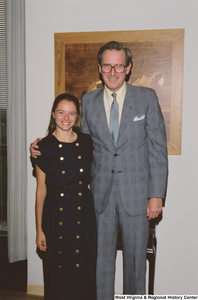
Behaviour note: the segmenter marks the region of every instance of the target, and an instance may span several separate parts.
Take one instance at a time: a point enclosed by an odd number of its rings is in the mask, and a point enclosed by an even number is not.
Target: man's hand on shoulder
[[[37,158],[37,156],[41,155],[41,152],[37,150],[38,148],[38,147],[37,143],[43,139],[41,138],[37,138],[34,142],[30,144],[29,150],[31,155],[33,158]]]
[[[150,198],[150,199],[147,206],[147,214],[148,220],[154,219],[155,218],[159,216],[159,215],[162,211],[162,199],[160,198]]]

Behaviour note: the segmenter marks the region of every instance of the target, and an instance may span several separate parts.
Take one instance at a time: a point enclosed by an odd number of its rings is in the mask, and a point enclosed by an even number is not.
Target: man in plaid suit
[[[97,300],[112,300],[114,295],[115,263],[118,230],[120,226],[123,251],[124,294],[145,294],[145,277],[146,253],[148,238],[148,220],[158,217],[162,210],[162,200],[165,196],[168,164],[165,128],[162,113],[154,90],[147,88],[128,85],[125,80],[132,67],[132,52],[122,44],[114,41],[102,46],[98,54],[98,68],[104,82],[104,87],[85,94],[82,99],[82,109],[83,131],[91,135],[93,142],[94,150],[92,168],[92,177],[91,188],[94,198],[98,232],[97,290]],[[115,93],[119,108],[119,131],[117,141],[114,145],[109,128],[111,104],[113,100],[112,93]]]

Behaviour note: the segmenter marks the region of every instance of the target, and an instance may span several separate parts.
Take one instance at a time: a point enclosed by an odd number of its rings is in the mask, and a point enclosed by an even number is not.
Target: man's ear
[[[130,74],[129,73],[131,69],[131,62],[126,68],[126,74]]]
[[[101,74],[102,73],[100,64],[98,64],[99,73]]]

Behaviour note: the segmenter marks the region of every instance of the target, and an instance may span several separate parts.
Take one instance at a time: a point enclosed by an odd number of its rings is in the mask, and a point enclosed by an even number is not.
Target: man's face
[[[113,67],[109,73],[103,73],[99,64],[99,71],[101,74],[103,78],[105,84],[110,91],[115,92],[119,90],[123,85],[127,74],[130,72],[131,64],[128,65],[130,66],[125,67],[124,72],[122,73],[116,73],[114,68]],[[118,64],[124,65],[126,64],[126,60],[125,62],[126,56],[124,50],[116,51],[118,50],[107,50],[103,52],[102,61],[101,65],[106,64],[110,64],[111,66],[120,65]]]

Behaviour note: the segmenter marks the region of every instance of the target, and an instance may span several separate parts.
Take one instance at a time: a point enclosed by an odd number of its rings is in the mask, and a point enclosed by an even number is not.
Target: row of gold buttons
[[[60,161],[64,161],[64,157],[61,156],[60,159]],[[63,224],[62,220],[61,222],[60,220],[59,225],[62,226]],[[64,195],[64,193],[60,193],[60,196],[63,197]],[[63,208],[61,207],[58,209],[61,211],[63,211]],[[61,236],[59,236],[59,239],[61,240],[64,238]],[[59,144],[59,148],[62,148],[62,144]],[[59,254],[62,254],[62,252],[63,251],[59,250]],[[63,268],[62,267],[62,265],[59,265],[59,269]],[[65,172],[63,169],[62,174],[65,174]]]
[[[80,212],[81,209],[81,206],[77,206],[79,207],[77,208]],[[80,236],[78,235],[77,234],[76,239],[80,239]],[[60,160],[63,161],[64,159],[64,157],[60,157]],[[77,194],[80,196],[82,196],[82,193],[80,192]],[[77,224],[79,225],[82,223],[79,221],[77,221]],[[61,240],[64,238],[61,236],[59,236],[59,239]],[[62,148],[62,144],[59,144],[59,148]],[[82,167],[79,171],[82,173],[83,171]],[[64,195],[64,193],[61,193],[60,196],[63,197]],[[63,225],[63,222],[59,222],[59,225]],[[63,209],[64,208],[60,207],[60,211],[63,211]],[[76,251],[77,255],[79,252],[79,251],[77,248]],[[77,264],[76,263],[76,267],[78,267],[81,265]],[[79,155],[78,158],[79,159],[83,158]],[[62,174],[65,174],[65,172],[63,169]],[[80,186],[82,183],[82,181],[79,181]],[[79,143],[76,143],[76,146],[79,146]],[[59,254],[62,254],[62,251],[59,251]],[[61,264],[59,267],[60,268],[62,268]],[[64,185],[63,187],[65,187]]]
[[[82,157],[80,154],[78,157],[79,160],[83,158]],[[78,194],[81,198],[82,194],[80,191]],[[80,211],[81,210],[81,206],[78,206],[78,210]],[[80,253],[79,252],[78,248],[77,250],[76,248],[76,254]],[[80,171],[82,174],[83,170],[81,167],[79,171]],[[79,221],[77,221],[77,224],[79,225],[82,223]],[[80,239],[80,236],[78,235],[75,237],[78,239]],[[79,185],[82,185],[82,181],[79,181]],[[76,264],[77,269],[80,265],[78,264]],[[76,146],[79,146],[79,143],[76,143]]]

